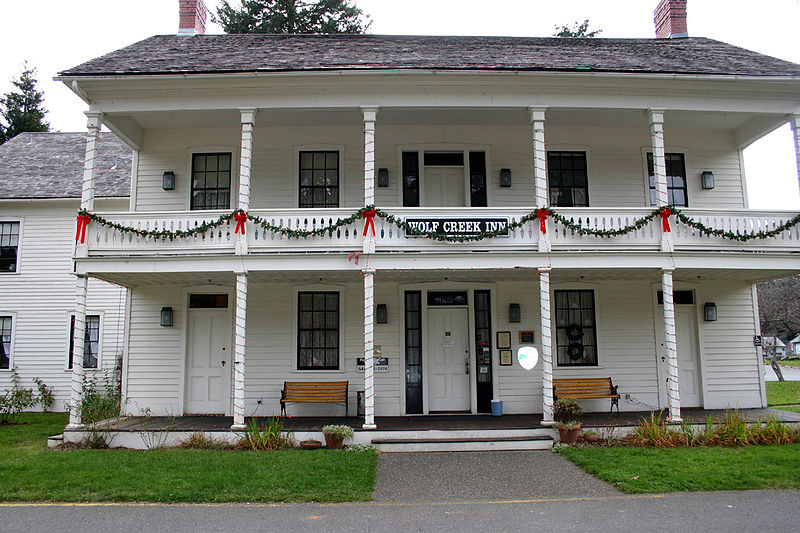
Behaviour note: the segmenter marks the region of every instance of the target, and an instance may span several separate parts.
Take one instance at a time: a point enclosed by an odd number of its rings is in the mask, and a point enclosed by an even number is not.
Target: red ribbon
[[[542,234],[546,234],[546,221],[549,215],[549,210],[544,208],[536,210],[536,215],[540,222],[540,230]]]
[[[365,224],[363,236],[367,236],[370,227],[372,231],[372,236],[376,236],[376,234],[374,222],[374,218],[376,214],[376,209],[367,210],[369,209],[364,209],[361,214],[365,220]]]
[[[85,243],[86,230],[91,218],[89,215],[78,215],[77,217],[76,242]]]
[[[354,251],[349,254],[348,261],[350,262],[354,262],[356,266],[357,265],[359,264],[359,259],[361,252],[357,251]]]
[[[671,210],[668,208],[662,208],[660,212],[660,216],[662,217],[662,226],[664,232],[671,232],[669,221],[669,217],[671,214]]]
[[[233,215],[234,220],[238,223],[235,228],[235,234],[237,234],[241,231],[244,236],[245,232],[245,223],[247,219],[247,215],[244,211],[236,211]]]

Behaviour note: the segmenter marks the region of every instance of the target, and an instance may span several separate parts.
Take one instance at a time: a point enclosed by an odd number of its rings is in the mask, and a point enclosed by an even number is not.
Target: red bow
[[[536,210],[536,215],[540,222],[540,230],[542,234],[546,234],[546,221],[549,215],[549,210],[545,208]]]
[[[359,265],[359,259],[361,252],[358,251],[354,251],[349,254],[348,260],[349,262],[354,261],[355,265]]]
[[[247,214],[243,211],[239,210],[239,211],[234,212],[233,217],[237,224],[235,230],[235,234],[237,234],[241,231],[244,236],[245,232],[245,223],[247,219]]]
[[[660,212],[660,216],[662,217],[662,222],[663,222],[662,226],[664,232],[671,232],[669,221],[669,217],[671,214],[671,210],[668,208],[662,208]]]
[[[86,230],[91,218],[89,215],[78,215],[77,219],[76,242],[85,243]]]
[[[371,227],[372,232],[372,236],[376,236],[376,234],[374,222],[374,218],[376,214],[376,209],[367,210],[369,209],[364,209],[361,214],[365,220],[365,224],[363,236],[367,236],[368,231]]]

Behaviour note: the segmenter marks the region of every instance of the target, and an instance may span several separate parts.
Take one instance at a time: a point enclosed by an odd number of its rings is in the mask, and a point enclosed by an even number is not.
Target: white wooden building
[[[800,66],[712,40],[681,36],[668,16],[660,28],[672,36],[658,39],[589,39],[308,35],[203,35],[201,21],[190,18],[179,36],[156,36],[60,73],[60,79],[88,104],[89,137],[102,122],[135,150],[130,213],[112,213],[91,197],[100,180],[87,162],[82,205],[89,219],[85,242],[76,249],[77,311],[82,314],[85,279],[101,279],[129,287],[131,299],[123,388],[128,413],[232,415],[236,427],[248,416],[277,415],[283,382],[348,380],[352,414],[360,391],[365,391],[365,428],[375,428],[377,416],[489,412],[491,399],[504,401],[504,413],[542,413],[543,424],[552,423],[552,378],[607,376],[620,388],[622,411],[668,407],[672,420],[680,420],[680,407],[761,407],[766,405],[759,355],[752,338],[759,333],[753,282],[800,272],[798,213],[748,209],[742,149],[790,120],[800,149]],[[293,415],[344,415],[342,405],[290,405]],[[515,362],[518,347],[535,345],[542,361],[530,372]],[[75,340],[74,391],[81,390],[80,339]],[[607,410],[609,400],[588,400],[587,410]],[[71,426],[80,426],[80,413],[72,412]],[[736,233],[760,237],[738,241]]]
[[[16,368],[22,386],[35,388],[32,379],[38,377],[53,390],[55,399],[54,410],[65,410],[70,397],[72,319],[75,312],[75,280],[73,260],[75,241],[75,216],[82,188],[81,180],[87,136],[82,133],[22,133],[0,146],[0,329],[2,336],[0,351],[0,391],[11,386],[11,369]],[[111,379],[122,357],[126,298],[125,289],[99,279],[89,281],[85,334],[86,343],[85,365],[90,378],[101,386]],[[130,174],[132,150],[111,133],[101,133],[98,139],[96,203],[98,209],[110,212],[126,212],[129,207]]]

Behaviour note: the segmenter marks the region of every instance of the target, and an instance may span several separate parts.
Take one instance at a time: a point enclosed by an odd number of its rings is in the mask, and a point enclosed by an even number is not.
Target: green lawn
[[[742,490],[765,489],[800,489],[800,444],[786,445],[768,445],[737,448],[707,447],[662,449],[656,448],[602,447],[563,447],[558,449],[559,453],[589,473],[612,484],[624,493],[656,493],[688,491]]]
[[[769,406],[792,405],[800,403],[800,381],[785,381],[783,382],[766,382],[767,399]]]
[[[142,501],[165,502],[330,502],[371,500],[374,483],[376,453],[323,450],[306,451],[290,449],[270,452],[187,450],[174,449],[151,451],[119,450],[72,450],[56,451],[46,449],[46,436],[61,433],[67,421],[66,414],[24,414],[21,425],[0,427],[0,501]]]
[[[779,361],[779,366],[784,366],[800,368],[800,360],[791,360],[787,361]]]

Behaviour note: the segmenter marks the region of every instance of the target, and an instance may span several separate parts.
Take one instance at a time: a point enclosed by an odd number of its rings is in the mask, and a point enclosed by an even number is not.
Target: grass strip
[[[800,381],[786,381],[782,382],[766,382],[767,399],[769,406],[786,405],[792,405],[800,403]]]

